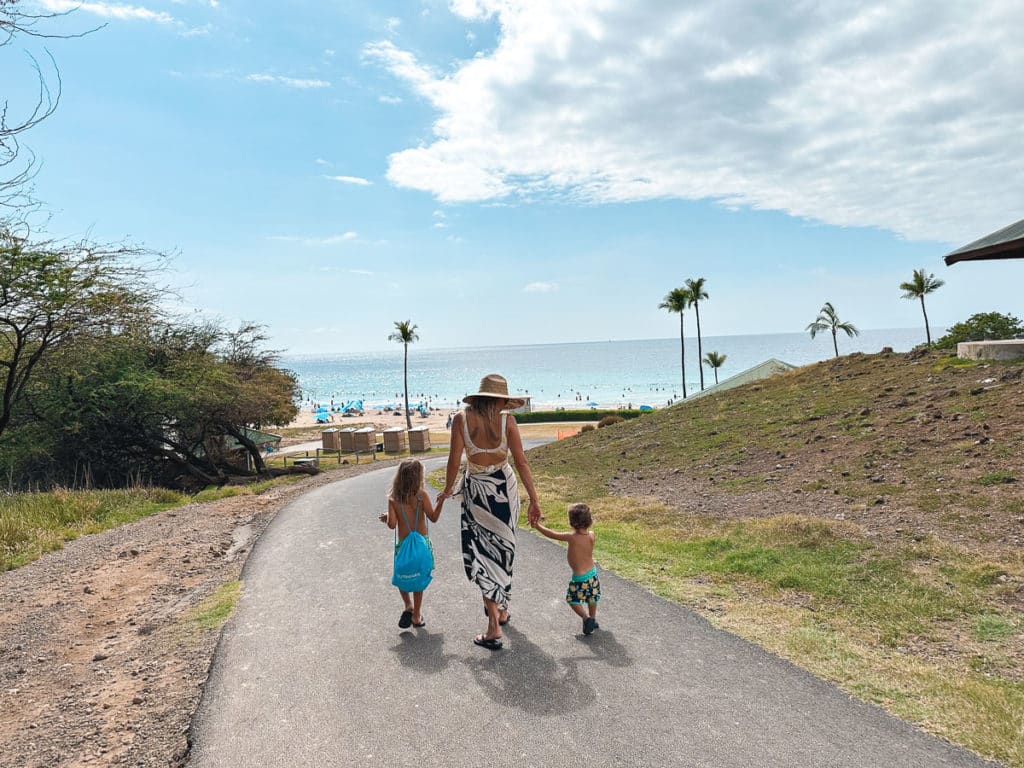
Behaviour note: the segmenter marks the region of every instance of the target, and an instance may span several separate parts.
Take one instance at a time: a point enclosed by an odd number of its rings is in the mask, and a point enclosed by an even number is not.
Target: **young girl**
[[[418,460],[408,459],[401,462],[393,482],[388,498],[388,511],[378,518],[391,529],[397,528],[398,534],[395,553],[411,530],[417,530],[429,542],[427,518],[436,523],[440,513],[440,506],[435,510],[424,487],[424,467]],[[404,605],[398,626],[403,629],[413,626],[418,628],[426,626],[421,612],[423,591],[410,593],[399,589]]]
[[[566,596],[566,601],[570,607],[583,621],[583,633],[589,635],[599,628],[596,618],[597,606],[601,596],[601,589],[596,565],[593,556],[595,533],[590,529],[593,523],[591,510],[588,505],[581,503],[570,505],[568,512],[569,524],[574,529],[570,532],[558,532],[546,527],[538,521],[532,523],[533,527],[549,538],[568,543],[567,559],[572,572]]]

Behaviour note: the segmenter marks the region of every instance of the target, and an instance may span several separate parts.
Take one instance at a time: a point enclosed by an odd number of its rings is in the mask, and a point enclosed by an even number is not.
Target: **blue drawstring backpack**
[[[434,566],[434,559],[432,551],[425,537],[417,531],[420,506],[420,502],[417,498],[416,512],[414,524],[410,526],[400,504],[396,502],[395,506],[409,528],[409,533],[399,546],[395,554],[392,584],[401,590],[408,592],[419,592],[425,590],[432,580],[432,573]],[[396,528],[396,543],[398,533]]]

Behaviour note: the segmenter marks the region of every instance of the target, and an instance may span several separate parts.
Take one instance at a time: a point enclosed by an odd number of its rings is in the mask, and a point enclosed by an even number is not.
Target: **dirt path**
[[[56,768],[60,766],[164,766],[181,764],[188,752],[187,731],[205,682],[220,631],[218,626],[206,629],[194,620],[202,602],[225,584],[238,579],[252,543],[278,511],[301,494],[332,481],[382,467],[382,462],[345,467],[291,485],[274,488],[259,496],[247,495],[176,508],[116,529],[81,538],[27,566],[0,575],[0,760],[5,768]]]

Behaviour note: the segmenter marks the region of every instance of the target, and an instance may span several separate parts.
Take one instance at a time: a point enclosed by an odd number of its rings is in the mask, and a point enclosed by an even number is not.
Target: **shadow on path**
[[[635,661],[623,645],[617,640],[612,632],[599,628],[594,634],[588,636],[581,633],[577,635],[578,640],[591,651],[592,656],[579,658],[582,661],[598,660],[611,666],[623,668],[633,666]]]
[[[395,653],[400,663],[405,667],[428,674],[437,674],[447,669],[454,657],[453,655],[444,653],[444,633],[431,633],[426,629],[402,632],[399,636],[399,642],[391,647],[391,651]]]
[[[521,632],[509,626],[505,628],[506,649],[494,652],[480,651],[489,655],[482,657],[478,654],[464,659],[474,678],[485,694],[499,705],[518,708],[533,715],[561,715],[589,706],[595,700],[595,689],[578,674],[578,659],[558,660],[527,639]]]

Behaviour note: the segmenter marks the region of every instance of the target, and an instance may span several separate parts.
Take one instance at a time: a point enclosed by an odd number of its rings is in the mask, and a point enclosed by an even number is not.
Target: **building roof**
[[[707,387],[701,391],[690,393],[686,399],[677,400],[675,405],[681,405],[703,396],[737,387],[754,381],[790,371],[797,367],[774,358],[771,358],[763,362],[718,383]]]
[[[948,266],[963,261],[1017,258],[1024,258],[1024,218],[996,232],[990,234],[964,246],[948,254],[943,258]]]

